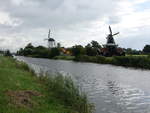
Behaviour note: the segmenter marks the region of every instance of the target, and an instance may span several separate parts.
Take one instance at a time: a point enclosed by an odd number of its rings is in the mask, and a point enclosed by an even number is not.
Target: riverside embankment
[[[129,67],[137,68],[142,69],[150,69],[150,56],[146,55],[136,55],[120,56],[107,57],[99,56],[91,56],[82,55],[74,57],[72,56],[57,56],[53,58],[55,59],[70,60],[76,61],[79,62],[89,62],[101,64],[109,64],[118,66]]]
[[[64,77],[60,75],[45,77],[41,76],[37,77],[35,73],[25,64],[17,61],[12,58],[0,56],[0,113],[53,113],[91,113],[92,106],[88,102],[85,94],[81,93],[78,89],[74,84],[70,77]]]

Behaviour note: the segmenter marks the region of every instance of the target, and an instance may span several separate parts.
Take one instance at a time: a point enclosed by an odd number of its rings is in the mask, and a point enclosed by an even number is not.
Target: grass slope
[[[34,74],[28,71],[27,67],[23,66],[22,64],[16,63],[17,62],[13,59],[12,58],[0,57],[0,113],[79,113],[74,111],[72,111],[71,108],[67,107],[60,99],[53,96],[54,92],[52,92],[48,91],[48,87],[40,81],[38,77],[34,76]],[[43,96],[31,96],[30,99],[26,100],[24,100],[24,106],[18,105],[12,101],[13,99],[7,93],[7,92],[11,93],[12,91],[12,95],[17,93],[13,93],[18,90],[18,95],[20,96],[19,93],[21,91],[32,91],[40,93]],[[27,103],[30,103],[28,107]],[[14,101],[17,102],[17,100]]]

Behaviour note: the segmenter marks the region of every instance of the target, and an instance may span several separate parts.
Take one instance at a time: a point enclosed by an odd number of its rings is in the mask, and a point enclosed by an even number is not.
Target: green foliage
[[[22,70],[27,71],[32,73],[32,75],[36,75],[34,71],[34,70],[31,69],[26,63],[19,61],[17,61],[15,60],[16,67]]]
[[[58,59],[65,60],[74,60],[75,57],[73,56],[55,56],[54,59]]]
[[[148,57],[144,56],[142,57],[141,55],[140,57],[136,56],[128,56],[124,57],[114,57],[114,61],[113,59],[114,62],[112,64],[124,66],[128,67],[132,67],[146,69],[150,69],[150,59]]]
[[[89,43],[87,46],[85,46],[86,55],[91,56],[96,56],[97,54],[97,49],[92,47]]]
[[[51,50],[45,47],[42,46],[34,47],[30,42],[24,49],[22,48],[21,47],[19,51],[17,51],[17,55],[28,56],[32,57],[45,58],[54,58],[55,56],[59,56],[62,51],[61,46],[61,44],[59,43],[57,43],[57,47],[56,48],[52,48]],[[101,54],[101,53],[100,49],[102,48],[100,44],[96,41],[92,40],[91,42],[84,47],[81,45],[76,45],[72,47],[68,48],[63,48],[66,50],[70,52],[71,54],[68,55],[77,56],[85,55],[90,56],[96,56]],[[127,55],[137,55],[150,54],[150,45],[145,45],[142,51],[140,50],[138,50],[130,48],[125,49],[125,48],[123,49]]]
[[[134,49],[128,48],[126,49],[124,49],[126,53],[127,54],[134,55],[138,55],[142,54],[142,51]]]
[[[35,47],[31,44],[33,43],[29,43],[28,45],[27,43],[26,49],[33,49]]]
[[[143,49],[143,52],[147,54],[150,54],[150,45],[145,45]]]
[[[36,74],[34,74],[30,72],[30,68],[25,64],[24,63],[15,61],[13,58],[5,57],[0,56],[0,113],[90,113],[91,108],[91,104],[88,103],[85,95],[80,93],[78,89],[74,84],[70,78],[62,77],[64,76],[59,75],[55,77],[51,77],[49,74],[50,77],[42,77],[32,76]],[[31,96],[33,97],[28,100],[24,102],[27,103],[30,101],[34,104],[30,106],[17,106],[17,103],[13,103],[12,101],[13,97],[10,97],[7,93],[8,91],[12,92],[21,91],[30,91],[37,92],[42,96]],[[71,93],[76,93],[74,94]]]
[[[57,48],[61,48],[61,44],[59,43],[57,43]]]
[[[50,58],[52,58],[56,56],[59,56],[60,55],[60,51],[59,48],[52,48],[50,51]]]
[[[5,56],[7,56],[11,57],[12,55],[10,51],[8,50],[7,49],[4,53]]]
[[[79,56],[75,57],[74,61],[88,62],[100,63],[104,64],[102,63],[106,63],[106,58],[102,56],[89,56],[85,55],[83,56]]]
[[[87,62],[91,62],[105,64],[111,64],[121,66],[130,67],[139,68],[146,69],[150,69],[150,57],[148,56],[118,56],[110,57],[94,56],[78,56],[73,60],[78,61]]]
[[[94,56],[98,55],[98,51],[101,47],[101,45],[96,41],[91,41],[91,43],[87,44],[85,47],[86,55],[90,56]]]
[[[87,55],[90,56],[96,56],[98,53],[98,49],[102,48],[101,47],[101,46],[98,42],[93,40],[89,45],[88,43],[86,47],[85,45],[85,49],[84,47],[80,45],[76,45],[71,48],[73,56]]]
[[[76,46],[73,46],[71,50],[74,57],[75,56],[84,55],[85,53],[85,48],[84,50],[83,46],[79,45],[74,45]]]
[[[60,51],[59,48],[55,48],[49,49],[45,47],[41,46],[35,47],[30,43],[28,44],[27,45],[24,49],[21,48],[18,52],[17,50],[17,55],[30,56],[30,57],[43,58],[52,58],[56,56],[60,55]]]
[[[92,40],[91,43],[92,47],[95,48],[101,48],[101,45],[96,41]]]
[[[94,106],[88,102],[86,95],[80,91],[79,92],[79,88],[75,86],[75,85],[71,78],[66,76],[63,76],[59,74],[54,76],[49,76],[42,78],[43,82],[48,86],[49,92],[53,92],[53,96],[54,96],[58,99],[59,99],[67,106],[72,109],[74,113],[92,113],[93,109]]]

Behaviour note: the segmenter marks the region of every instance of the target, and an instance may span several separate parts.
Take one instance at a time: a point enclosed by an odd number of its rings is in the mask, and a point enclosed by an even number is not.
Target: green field
[[[65,86],[66,88],[66,84],[63,84],[68,82],[62,82],[68,80],[63,78],[64,77],[51,78],[51,80],[46,79],[46,77],[40,78],[36,76],[33,72],[34,71],[28,71],[30,70],[27,65],[24,64],[16,61],[14,59],[5,57],[0,57],[0,113],[80,113],[80,108],[74,105],[80,105],[83,110],[82,113],[90,113],[89,105],[85,97],[87,96],[81,96],[78,91],[73,84],[73,82],[70,83],[72,87],[71,91],[75,91],[77,92],[76,96],[75,94],[69,95],[71,93],[68,93],[70,90],[68,87],[67,92],[64,88],[59,86]],[[72,98],[72,96],[76,97],[80,97],[79,101],[75,101],[76,98]],[[68,95],[69,100],[66,103],[67,97],[62,95]],[[83,100],[82,103],[78,103],[82,100]],[[86,108],[85,107],[84,109],[85,105],[87,105]],[[58,83],[63,83],[62,84],[58,84]]]
[[[149,56],[145,54],[141,55],[134,55],[128,54],[125,56],[136,56],[138,57]]]

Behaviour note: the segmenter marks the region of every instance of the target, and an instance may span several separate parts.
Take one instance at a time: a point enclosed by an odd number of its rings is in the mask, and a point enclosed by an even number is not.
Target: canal
[[[95,104],[96,109],[95,113],[150,113],[150,71],[137,69],[127,68],[116,66],[109,65],[105,65],[90,63],[82,63],[70,61],[56,60],[42,59],[38,58],[16,57],[17,59],[25,62],[38,73],[45,72],[52,74],[60,73],[67,76],[71,76],[76,83],[80,88],[83,91],[88,95],[89,101]]]

